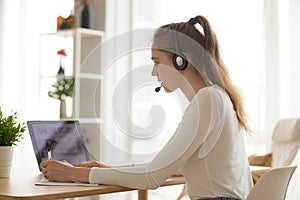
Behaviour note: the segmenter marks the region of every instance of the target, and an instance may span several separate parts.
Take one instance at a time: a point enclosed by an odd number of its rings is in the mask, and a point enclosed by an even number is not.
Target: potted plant
[[[60,100],[60,119],[67,119],[69,118],[66,113],[66,101],[65,101],[67,97],[73,97],[74,89],[74,77],[70,76],[58,76],[57,81],[51,86],[55,89],[53,90],[48,92],[48,96],[54,99]]]
[[[70,76],[65,76],[65,70],[63,65],[63,61],[64,59],[67,55],[65,51],[65,49],[60,49],[57,53],[60,57],[60,65],[59,69],[57,73],[57,79],[55,83],[51,86],[55,89],[51,91],[48,91],[48,96],[54,99],[56,99],[60,101],[60,119],[68,119],[73,117],[69,117],[68,118],[66,110],[67,109],[66,100],[67,97],[73,97],[74,89],[74,77]]]
[[[16,146],[19,141],[23,138],[23,134],[25,131],[27,127],[24,122],[20,122],[22,123],[17,122],[18,114],[17,112],[13,112],[13,110],[10,114],[6,115],[4,114],[0,106],[0,177],[9,177],[11,173],[11,166],[13,155],[13,147]]]

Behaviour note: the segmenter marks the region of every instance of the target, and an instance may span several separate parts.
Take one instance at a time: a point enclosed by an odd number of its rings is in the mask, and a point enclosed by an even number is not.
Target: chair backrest
[[[291,165],[297,154],[300,144],[300,119],[296,118],[292,118],[288,119],[283,119],[278,122],[275,127],[273,132],[272,139],[273,143],[272,150],[272,162],[271,167],[279,167]]]
[[[246,200],[285,200],[287,189],[291,178],[297,166],[288,166],[290,167],[286,167],[274,168],[265,173],[262,177],[260,177],[250,192]]]

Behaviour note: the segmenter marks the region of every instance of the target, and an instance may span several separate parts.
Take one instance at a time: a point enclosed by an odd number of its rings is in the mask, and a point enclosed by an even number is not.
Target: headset
[[[176,51],[173,57],[173,63],[174,67],[178,70],[183,70],[187,68],[188,62],[186,58],[180,51],[180,49],[177,38],[177,29],[179,24],[175,24],[171,25],[171,28],[174,40],[175,46],[175,51]]]
[[[173,24],[171,24],[170,29],[171,29],[174,40],[175,48],[175,53],[173,57],[173,64],[176,69],[181,71],[186,69],[188,62],[185,56],[181,53],[179,45],[177,38],[177,29],[179,24],[177,23]],[[190,18],[190,20],[188,22],[189,24],[194,25],[198,22],[196,18],[196,17],[194,18]],[[155,92],[159,92],[162,86],[158,86],[160,87],[155,88]]]
[[[177,38],[177,29],[179,24],[172,24],[170,28],[171,28],[173,37],[174,38],[175,48],[175,53],[173,57],[173,64],[176,69],[181,71],[187,68],[188,62],[186,58],[180,51],[180,50]],[[162,86],[158,86],[160,87],[155,88],[155,92],[159,92]],[[191,19],[189,22],[190,23]]]

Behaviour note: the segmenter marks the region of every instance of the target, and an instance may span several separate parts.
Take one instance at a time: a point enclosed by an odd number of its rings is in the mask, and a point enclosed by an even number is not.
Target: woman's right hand
[[[95,160],[91,160],[93,161],[80,163],[76,166],[81,167],[85,167],[89,168],[96,167],[104,168],[108,168],[111,166],[108,166]]]

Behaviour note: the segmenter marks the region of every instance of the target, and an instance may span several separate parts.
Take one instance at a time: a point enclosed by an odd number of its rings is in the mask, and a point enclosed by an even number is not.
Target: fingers
[[[84,163],[80,163],[76,166],[81,167],[92,167],[92,166],[90,162],[86,162]]]
[[[88,162],[80,163],[76,166],[81,167],[90,167],[88,168],[95,167],[99,167],[99,163],[96,161],[95,160]]]
[[[43,168],[42,171],[43,176],[48,179],[47,173],[47,169],[45,168]]]
[[[89,168],[96,167],[106,168],[110,166],[108,166],[103,164],[95,160],[88,162],[80,163],[76,166],[81,167],[85,167]]]
[[[42,169],[42,175],[50,181],[72,181],[71,170],[73,167],[72,165],[65,161],[49,160],[48,162],[48,160],[41,163]]]
[[[43,176],[48,179],[49,177],[47,174],[47,172],[50,170],[48,168],[50,167],[51,163],[53,160],[46,160],[48,161],[44,161],[41,163],[42,171]]]
[[[51,169],[55,169],[56,168],[55,166],[59,163],[61,162],[54,160],[47,160],[42,162],[41,161],[42,172],[43,176],[48,179],[49,179],[49,174],[51,171]]]
[[[52,171],[47,168],[43,168],[42,171],[43,176],[47,179],[49,180],[49,177],[51,173],[51,172]]]
[[[44,168],[53,160],[49,160],[41,162],[41,164],[40,164],[42,168]]]

